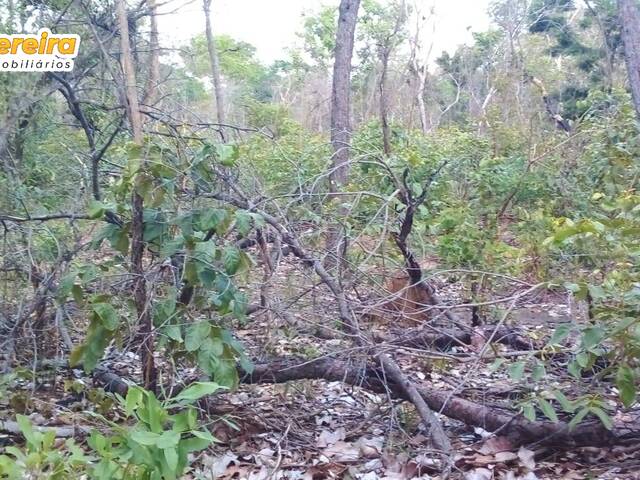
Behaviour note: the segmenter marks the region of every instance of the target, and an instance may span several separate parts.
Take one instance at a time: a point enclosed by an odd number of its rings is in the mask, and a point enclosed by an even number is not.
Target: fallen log
[[[415,387],[428,407],[432,410],[460,422],[508,437],[515,446],[535,443],[540,445],[564,447],[622,445],[640,442],[640,411],[636,410],[613,418],[613,429],[607,430],[599,420],[585,420],[573,429],[569,429],[568,422],[529,421],[520,414],[476,403],[457,396],[450,396],[450,392],[422,387]],[[272,384],[307,379],[320,379],[344,383],[366,389],[375,393],[388,394],[395,398],[411,401],[410,397],[403,386],[394,382],[389,373],[382,370],[380,366],[365,362],[359,365],[338,359],[322,358],[308,361],[292,358],[285,358],[255,365],[251,373],[239,369],[240,381],[244,384]],[[102,384],[107,391],[115,391],[124,396],[129,384],[112,373],[102,371],[98,377],[94,376],[94,382],[109,381]],[[178,392],[187,385],[174,387],[172,392]]]
[[[473,331],[451,330],[425,332],[424,327],[413,329],[398,336],[378,335],[374,339],[379,342],[411,348],[434,348],[440,351],[447,351],[456,346],[467,346],[472,345],[475,338],[481,342],[493,337],[493,342],[502,344],[522,351],[540,348],[535,342],[521,335],[514,329],[500,326],[494,335],[495,326],[489,325]]]
[[[86,436],[90,434],[91,428],[87,426],[52,426],[32,425],[33,430],[44,434],[52,432],[56,438],[72,438],[80,436]],[[18,423],[14,421],[0,421],[0,431],[9,434],[23,436],[23,433]]]
[[[477,427],[509,437],[515,445],[537,443],[546,445],[567,447],[578,446],[603,446],[636,442],[640,441],[640,412],[637,411],[613,418],[614,428],[608,431],[599,420],[586,420],[571,430],[567,422],[529,421],[521,415],[486,406],[455,396],[450,396],[448,391],[430,389],[422,387],[418,389],[426,403],[431,409],[473,427]],[[253,372],[242,377],[242,383],[278,383],[302,379],[323,379],[331,381],[338,381],[361,387],[377,393],[389,393],[398,398],[410,401],[401,387],[385,377],[379,367],[368,364],[355,368],[353,363],[327,358],[324,358],[297,364],[289,359],[266,364],[256,365]]]

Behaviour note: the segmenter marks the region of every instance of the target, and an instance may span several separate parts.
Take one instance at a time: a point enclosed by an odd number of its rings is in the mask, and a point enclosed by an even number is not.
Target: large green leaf
[[[215,382],[196,382],[183,391],[171,400],[174,402],[181,403],[191,403],[205,396],[210,395],[223,388]]]
[[[210,330],[211,332],[211,327],[208,321],[203,321],[190,325],[187,329],[185,337],[185,349],[189,352],[193,352],[199,349],[202,344],[209,336]]]
[[[621,400],[626,407],[630,407],[636,400],[637,396],[636,380],[634,372],[629,366],[623,365],[618,368],[616,376],[616,384],[619,391],[619,395]]]

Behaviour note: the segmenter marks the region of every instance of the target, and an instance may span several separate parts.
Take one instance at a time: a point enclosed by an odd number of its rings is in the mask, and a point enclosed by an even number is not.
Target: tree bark
[[[637,118],[640,122],[640,14],[636,0],[618,0],[618,13],[621,30],[621,35],[624,46],[624,53],[628,74],[630,87]]]
[[[156,391],[157,375],[154,359],[153,325],[150,308],[147,304],[147,292],[143,264],[144,246],[143,237],[144,229],[143,214],[144,210],[143,197],[136,191],[135,184],[132,188],[131,255],[131,273],[133,277],[133,288],[134,300],[138,317],[138,337],[141,341],[141,354],[144,385],[147,390]],[[141,147],[143,142],[141,118],[137,93],[135,73],[130,49],[128,23],[124,0],[116,0],[116,11],[121,40],[121,60],[126,85],[127,111],[133,134],[134,143]]]
[[[331,140],[333,151],[331,170],[329,176],[329,194],[336,194],[347,183],[349,171],[349,150],[351,138],[351,65],[354,43],[354,38],[360,0],[341,0],[340,5],[335,47],[331,102]],[[326,248],[329,253],[326,264],[329,270],[340,264],[340,260],[343,256],[346,244],[342,234],[340,225],[336,222],[329,227],[326,244]],[[338,215],[343,216],[348,213],[342,209]]]
[[[386,89],[386,80],[388,69],[388,65],[390,54],[390,47],[384,47],[381,53],[381,73],[379,83],[380,107],[380,116],[382,132],[383,150],[386,157],[390,157],[391,153],[390,127],[388,121],[388,101]]]
[[[116,11],[119,33],[120,31],[120,43],[121,53],[120,58],[124,76],[126,100],[127,100],[127,114],[132,132],[134,142],[140,146],[142,143],[142,124],[136,84],[136,79],[131,50],[127,15],[124,0],[116,0]]]
[[[216,107],[217,122],[220,124],[225,124],[224,104],[219,62],[218,54],[210,16],[210,9],[212,0],[203,0],[203,8],[205,16],[205,30],[207,42],[207,47],[209,55]],[[223,141],[226,141],[225,133],[223,127],[219,130]]]
[[[150,12],[149,55],[149,71],[147,79],[147,83],[145,89],[145,98],[144,103],[148,106],[152,106],[158,101],[158,85],[160,76],[159,49],[160,51],[159,40],[159,36],[157,18],[157,5],[156,0],[148,0],[148,7]]]
[[[355,30],[360,0],[341,0],[339,11],[338,28],[337,28],[331,102],[331,141],[333,149],[333,168],[330,176],[331,186],[334,193],[347,182],[349,169],[349,150],[351,135],[350,108],[351,104],[351,64],[353,51]]]

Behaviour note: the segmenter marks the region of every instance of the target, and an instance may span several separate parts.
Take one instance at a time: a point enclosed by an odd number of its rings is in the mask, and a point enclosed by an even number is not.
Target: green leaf
[[[216,438],[212,436],[210,432],[206,431],[193,431],[192,434],[196,437],[211,442],[211,443],[216,441]]]
[[[588,285],[588,290],[592,300],[598,301],[606,297],[606,294],[604,290],[601,286],[593,285]]]
[[[525,362],[521,361],[513,363],[509,367],[509,373],[511,378],[515,381],[519,381],[523,378],[525,366]]]
[[[561,324],[557,326],[549,342],[550,345],[559,345],[567,338],[571,331],[572,325],[568,323],[564,323],[566,324]]]
[[[21,432],[29,444],[36,446],[38,442],[36,436],[29,418],[23,415],[19,414],[15,417]]]
[[[164,328],[164,332],[170,339],[180,343],[183,341],[180,327],[177,325],[168,325]]]
[[[78,305],[82,305],[84,300],[83,295],[83,287],[77,284],[74,284],[71,289],[71,292],[74,300]]]
[[[196,382],[172,399],[175,402],[184,402],[191,403],[205,396],[210,395],[223,388],[215,382]]]
[[[231,220],[229,214],[226,210],[210,208],[211,209],[206,209],[200,214],[198,223],[200,231],[208,231],[213,229],[217,235],[223,235],[226,231]]]
[[[104,214],[107,208],[101,201],[91,200],[88,206],[88,216],[92,219],[97,219],[101,218]]]
[[[223,251],[223,263],[226,273],[230,275],[234,275],[238,270],[240,266],[241,260],[240,250],[236,247],[231,245],[226,247]]]
[[[173,430],[167,430],[162,433],[157,440],[156,445],[158,448],[163,449],[174,447],[179,443],[180,439],[180,433]]]
[[[166,463],[169,468],[172,472],[176,471],[178,464],[178,454],[175,448],[164,448],[163,451]]]
[[[230,167],[234,166],[236,161],[239,156],[239,150],[238,146],[234,145],[228,145],[220,144],[215,147],[217,157],[220,163],[225,166]]]
[[[200,438],[196,437],[192,437],[184,440],[181,443],[181,448],[184,448],[184,452],[190,453],[200,451],[205,449],[210,446],[211,442],[205,439]]]
[[[583,348],[587,349],[587,350],[599,345],[604,338],[606,334],[603,328],[599,327],[590,327],[583,330],[582,335],[582,342]]]
[[[135,410],[140,404],[142,400],[143,396],[142,390],[138,387],[130,387],[127,392],[125,403],[125,411],[129,416],[133,414]]]
[[[534,406],[530,403],[525,403],[522,407],[522,411],[525,418],[528,420],[532,422],[536,420],[536,415]]]
[[[612,431],[613,425],[611,419],[607,413],[601,408],[592,406],[588,410],[599,418],[605,428]]]
[[[490,372],[495,372],[505,363],[506,359],[502,358],[496,358],[488,368]]]
[[[616,385],[619,391],[619,396],[625,407],[629,407],[635,403],[637,396],[636,381],[634,371],[629,366],[623,365],[618,368],[616,376]]]
[[[160,250],[160,254],[161,258],[167,258],[173,256],[184,248],[184,238],[180,237],[175,239],[164,242],[161,246]]]
[[[116,330],[119,324],[118,315],[116,311],[110,304],[104,303],[94,303],[92,307],[93,312],[98,316],[102,324],[107,330],[112,331]]]
[[[202,344],[209,336],[211,329],[210,325],[208,321],[202,321],[192,325],[188,327],[185,337],[185,348],[188,352],[192,352],[198,350]]]
[[[532,380],[536,382],[541,380],[546,374],[546,370],[543,364],[541,363],[536,363],[533,368],[532,371],[531,376]]]
[[[251,230],[251,225],[252,217],[249,213],[242,211],[237,211],[235,215],[235,225],[237,230],[242,236],[246,236]]]
[[[543,414],[553,422],[556,423],[559,421],[555,410],[549,401],[541,397],[538,397],[537,400],[539,406]]]
[[[215,368],[214,377],[215,381],[221,385],[230,388],[235,388],[238,382],[238,376],[235,362],[231,360],[223,360],[218,363],[216,370]]]
[[[570,431],[572,431],[575,427],[581,423],[581,422],[589,412],[589,408],[583,408],[573,417],[568,426]]]
[[[197,411],[193,408],[190,407],[185,409],[179,413],[172,416],[173,422],[172,429],[180,433],[189,431],[196,427],[197,419]],[[174,408],[169,406],[166,408]]]
[[[565,396],[563,392],[557,390],[553,392],[556,399],[565,412],[569,413],[573,413],[575,411],[575,407],[573,403]]]
[[[142,445],[151,446],[156,445],[160,437],[160,434],[145,430],[136,430],[131,433],[131,438],[136,442]]]
[[[578,362],[577,360],[573,360],[568,364],[567,368],[568,372],[576,379],[580,379],[582,374],[582,368]]]

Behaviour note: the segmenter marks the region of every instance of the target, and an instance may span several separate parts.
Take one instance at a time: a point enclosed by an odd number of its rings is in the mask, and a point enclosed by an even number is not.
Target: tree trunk
[[[335,47],[331,101],[331,140],[333,151],[332,164],[329,179],[330,183],[329,190],[331,194],[338,193],[347,182],[349,170],[349,149],[351,138],[350,110],[351,106],[351,65],[354,43],[354,37],[360,0],[341,0],[340,5]],[[327,260],[327,267],[331,268],[340,263],[337,259],[341,258],[345,245],[341,238],[340,224],[336,223],[330,227],[327,238],[326,248],[329,253]]]
[[[379,82],[380,108],[380,116],[382,132],[383,150],[386,157],[390,157],[391,153],[390,128],[388,122],[388,101],[386,93],[386,81],[390,51],[390,47],[384,47],[381,53],[381,73]]]
[[[349,167],[349,148],[351,136],[350,111],[351,97],[350,87],[351,64],[354,42],[354,36],[360,0],[341,0],[336,38],[335,55],[331,103],[331,140],[334,153],[333,158],[333,169],[330,176],[331,186],[334,192],[347,182]]]
[[[141,341],[141,352],[143,379],[145,388],[152,391],[156,390],[157,376],[154,360],[153,326],[150,308],[147,304],[147,295],[143,264],[144,245],[143,238],[144,229],[143,216],[144,206],[142,197],[133,187],[132,192],[131,252],[131,273],[133,277],[133,286],[134,300],[138,317],[138,337]],[[116,0],[116,11],[121,41],[121,60],[126,86],[127,110],[135,144],[142,146],[143,141],[141,119],[136,86],[136,80],[130,48],[128,23],[124,0]]]
[[[219,60],[214,36],[211,23],[210,12],[211,0],[203,0],[203,8],[205,16],[205,29],[212,76],[216,106],[217,123],[221,124],[225,124],[224,105],[223,94],[221,82]],[[223,142],[226,141],[224,132],[224,128],[220,127],[220,132]]]
[[[136,85],[136,78],[134,69],[130,44],[127,14],[124,0],[116,0],[116,12],[120,37],[120,41],[121,53],[120,58],[124,76],[126,100],[127,100],[127,114],[132,131],[134,142],[140,146],[142,143],[142,127],[139,103]]]
[[[159,67],[160,69],[159,56],[159,36],[157,20],[157,5],[156,0],[148,0],[148,6],[150,13],[150,23],[149,46],[150,51],[149,64],[149,70],[145,92],[145,98],[144,103],[148,106],[152,107],[158,101],[158,85],[160,76]]]
[[[640,14],[636,0],[618,0],[618,12],[621,29],[621,35],[624,46],[624,54],[629,78],[629,82],[633,98],[637,119],[640,120]]]

